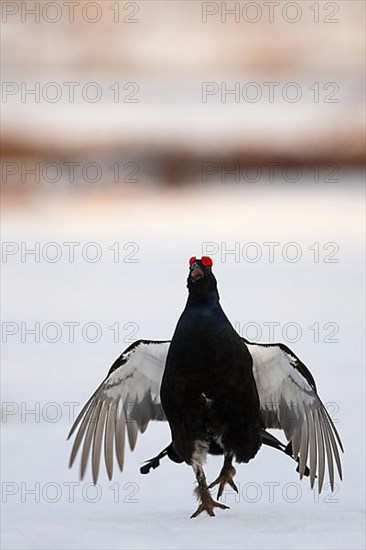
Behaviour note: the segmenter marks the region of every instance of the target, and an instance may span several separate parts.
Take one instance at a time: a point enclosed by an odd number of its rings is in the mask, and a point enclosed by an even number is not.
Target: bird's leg
[[[193,467],[198,485],[195,490],[195,492],[199,500],[199,505],[197,509],[191,516],[191,518],[197,517],[201,512],[206,511],[208,515],[215,517],[214,508],[228,509],[229,507],[222,504],[214,501],[212,498],[208,488],[204,471],[201,465],[193,465]]]
[[[233,456],[232,453],[225,453],[224,463],[220,473],[216,480],[211,483],[208,488],[210,489],[219,484],[219,487],[217,496],[218,500],[222,495],[226,484],[229,484],[238,494],[238,489],[233,479],[236,473],[236,471],[232,463]]]

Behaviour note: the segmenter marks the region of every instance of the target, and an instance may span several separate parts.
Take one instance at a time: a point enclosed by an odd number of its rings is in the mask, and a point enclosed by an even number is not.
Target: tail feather
[[[160,460],[166,456],[174,462],[182,464],[183,460],[174,449],[173,443],[170,443],[166,448],[161,451],[158,455],[148,460],[141,466],[140,471],[141,474],[148,474],[151,469],[155,469],[160,466]],[[294,456],[291,441],[286,445],[284,444],[274,436],[265,430],[261,430],[261,440],[263,444],[278,450],[291,457],[298,465],[296,471],[299,472],[299,458]],[[304,474],[307,478],[310,474],[309,469],[307,465]]]
[[[160,460],[166,456],[174,462],[179,463],[183,462],[183,459],[178,455],[173,446],[173,443],[170,443],[170,445],[164,449],[156,456],[151,459],[147,460],[140,469],[140,474],[145,474],[149,473],[151,469],[156,469],[160,464]]]
[[[266,445],[281,451],[283,452],[297,462],[298,466],[295,472],[299,472],[299,457],[295,457],[293,454],[293,450],[291,440],[286,446],[274,436],[268,432],[262,429],[261,433],[262,443]],[[310,472],[309,468],[306,466],[304,473],[305,476],[309,478]]]

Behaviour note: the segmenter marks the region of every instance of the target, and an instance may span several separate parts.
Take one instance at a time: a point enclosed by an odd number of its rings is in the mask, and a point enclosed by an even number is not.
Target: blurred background
[[[350,166],[361,166],[364,156],[364,2],[348,0],[337,2],[199,2],[195,1],[83,2],[73,6],[60,2],[2,2],[2,131],[4,160],[27,159],[27,165],[40,161],[40,176],[19,174],[12,165],[6,168],[2,178],[13,190],[17,183],[25,191],[34,192],[35,188],[20,183],[48,183],[47,188],[64,187],[67,191],[85,183],[90,189],[93,181],[124,187],[109,166],[119,162],[123,183],[156,184],[196,183],[202,181],[202,162],[226,162],[231,170],[237,161],[245,165],[251,162],[296,162],[311,166],[317,163],[341,163]],[[72,187],[65,184],[70,178],[65,162],[80,162]],[[84,179],[81,168],[88,162],[99,162],[103,173],[92,171]],[[134,169],[122,167],[129,161],[139,166],[133,178],[128,175]],[[240,178],[241,183],[256,179],[256,172]],[[42,165],[56,162],[42,173]]]
[[[2,274],[2,478],[4,482],[2,548],[195,548],[199,532],[201,547],[260,548],[293,548],[306,520],[303,548],[364,548],[364,296],[365,3],[357,0],[279,2],[117,1],[86,2],[1,2]],[[166,425],[151,425],[134,454],[126,457],[126,471],[115,478],[124,490],[126,480],[138,486],[138,502],[115,502],[106,475],[101,480],[102,499],[92,505],[83,492],[84,484],[77,485],[75,501],[71,503],[65,484],[78,481],[78,470],[67,470],[69,447],[64,440],[74,415],[100,382],[119,353],[137,338],[169,339],[185,303],[188,257],[211,254],[224,309],[239,333],[252,340],[285,342],[309,367],[345,441],[345,477],[334,502],[329,492],[316,501],[305,481],[300,484],[290,463],[266,449],[237,475],[241,485],[254,480],[263,489],[262,498],[233,505],[225,525],[225,540],[218,523],[188,523],[194,481],[188,468],[168,464],[146,477],[139,476],[139,465],[165,445],[170,433]],[[282,489],[290,482],[299,483],[301,497],[297,502],[284,499]],[[272,502],[263,495],[267,481],[280,482],[279,496]],[[53,503],[42,491],[51,482],[61,488],[61,498]],[[209,479],[215,475],[221,460],[212,457],[207,467]],[[39,501],[25,492],[39,483]]]

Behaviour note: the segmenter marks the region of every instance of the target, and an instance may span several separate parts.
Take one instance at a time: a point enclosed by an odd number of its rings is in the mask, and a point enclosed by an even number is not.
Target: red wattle
[[[211,258],[207,256],[203,256],[201,259],[202,264],[206,267],[211,267],[213,264],[213,262]]]

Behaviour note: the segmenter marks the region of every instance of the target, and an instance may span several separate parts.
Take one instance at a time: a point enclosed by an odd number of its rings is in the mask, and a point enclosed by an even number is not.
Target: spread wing
[[[283,429],[287,440],[291,442],[294,457],[299,459],[299,467],[300,479],[304,474],[308,457],[310,461],[310,481],[312,489],[317,475],[320,493],[322,489],[326,462],[328,466],[329,479],[332,491],[334,487],[334,459],[341,480],[342,472],[339,449],[343,451],[342,443],[335,427],[326,409],[318,396],[315,382],[310,372],[307,368],[286,345],[280,344],[255,344],[245,341],[253,359],[253,372],[256,383],[260,401],[260,405],[265,428],[278,428]]]
[[[135,448],[138,432],[144,433],[150,420],[166,420],[160,401],[160,388],[167,354],[170,342],[139,340],[125,350],[112,366],[106,378],[84,406],[74,423],[69,434],[69,439],[78,427],[70,458],[70,468],[73,463],[80,448],[82,448],[80,476],[83,480],[90,453],[92,457],[92,468],[93,482],[97,483],[99,471],[102,442],[104,436],[104,453],[107,472],[110,480],[112,477],[114,448],[120,470],[123,470],[125,439],[126,430],[131,451]]]

